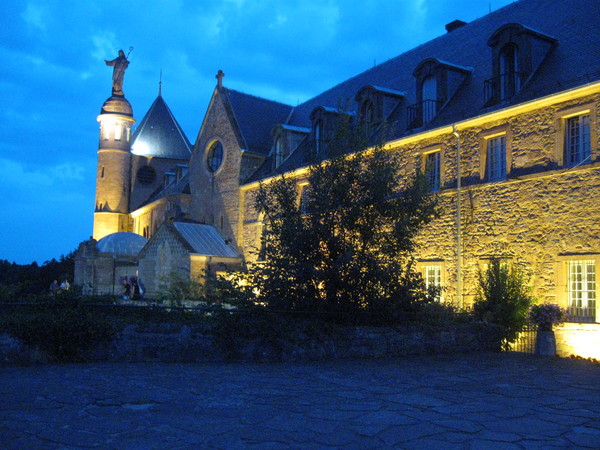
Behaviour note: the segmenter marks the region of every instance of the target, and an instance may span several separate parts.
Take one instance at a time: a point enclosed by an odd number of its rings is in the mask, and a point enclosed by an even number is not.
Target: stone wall
[[[158,324],[147,326],[128,326],[120,332],[112,343],[98,348],[89,355],[89,361],[156,362],[216,362],[235,361],[278,362],[364,358],[392,358],[412,355],[445,354],[478,351],[497,351],[496,328],[479,324],[466,325],[452,329],[441,330],[410,328],[345,327],[319,336],[281,336],[277,341],[270,338],[238,339],[234,337],[224,349],[207,327],[170,324]],[[49,356],[28,348],[6,335],[0,335],[0,366],[11,364],[47,363],[52,361]]]
[[[568,261],[575,259],[595,259],[600,268],[600,203],[596,200],[600,195],[600,94],[595,94],[520,113],[495,114],[486,122],[484,117],[473,119],[473,126],[462,125],[459,131],[461,150],[461,212],[463,293],[457,296],[457,139],[450,131],[430,132],[420,140],[418,135],[390,144],[390,150],[397,153],[401,160],[401,172],[408,181],[418,165],[423,166],[424,154],[433,151],[441,152],[440,217],[427,226],[418,236],[419,248],[415,256],[423,267],[428,261],[441,266],[445,300],[460,306],[471,306],[476,289],[478,272],[493,258],[502,258],[522,268],[530,275],[534,294],[540,301],[567,306],[567,294],[565,273]],[[591,159],[575,167],[563,166],[565,116],[584,110],[590,111]],[[254,260],[247,250],[260,247],[260,220],[251,200],[255,192],[255,186],[247,186],[243,191],[243,244],[248,262]],[[486,160],[487,138],[499,135],[506,136],[507,164],[507,180],[489,182],[486,178]]]

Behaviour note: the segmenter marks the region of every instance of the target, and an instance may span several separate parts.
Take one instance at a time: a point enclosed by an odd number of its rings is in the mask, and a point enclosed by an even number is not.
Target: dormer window
[[[515,23],[509,23],[499,28],[488,40],[488,44],[492,49],[492,77],[484,82],[484,100],[487,107],[504,101],[508,101],[518,94],[526,82],[535,72],[556,41],[554,38],[548,36]]]
[[[463,67],[433,58],[428,58],[420,63],[414,71],[413,74],[416,80],[416,93],[417,103],[408,107],[408,128],[416,128],[426,125],[434,119],[442,108],[454,95],[460,86],[473,70],[468,67]]]
[[[276,167],[279,167],[284,161],[287,157],[288,156],[286,151],[285,150],[285,144],[282,136],[279,136],[275,141],[275,161]]]
[[[317,155],[321,155],[322,151],[323,151],[323,141],[324,137],[323,122],[322,120],[317,120],[314,125],[314,130],[315,150]]]
[[[373,130],[376,120],[373,102],[369,98],[362,103],[360,111],[359,120],[364,129],[367,134],[370,134]]]
[[[270,155],[272,159],[273,169],[275,169],[282,165],[292,154],[305,139],[310,135],[311,131],[309,128],[295,126],[284,124],[278,124],[273,129],[271,133],[273,140]]]
[[[431,121],[435,116],[439,107],[437,87],[437,82],[435,76],[429,76],[424,79],[422,86],[422,96],[423,100],[422,105],[422,115],[423,123],[427,123]]]
[[[164,175],[164,187],[166,187],[174,183],[176,178],[176,174],[173,172],[166,172]]]
[[[519,50],[517,46],[511,43],[504,46],[500,52],[499,66],[500,76],[499,84],[500,90],[500,100],[502,101],[510,98],[517,93],[520,89],[521,82],[519,68]]]

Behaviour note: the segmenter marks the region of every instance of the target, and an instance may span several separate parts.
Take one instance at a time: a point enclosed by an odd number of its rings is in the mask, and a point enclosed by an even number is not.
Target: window
[[[122,127],[121,123],[117,122],[115,126],[115,130],[114,137],[115,140],[120,141],[122,136]]]
[[[375,116],[373,103],[369,100],[365,100],[361,107],[360,116],[360,120],[363,126],[366,133],[368,134],[372,132],[375,120]]]
[[[441,281],[441,277],[442,269],[440,265],[429,265],[424,267],[424,278],[427,289],[433,288],[437,288],[441,289],[442,282]],[[442,300],[441,291],[438,291],[436,298],[437,302]]]
[[[105,122],[103,129],[104,140],[109,140],[110,138],[110,130],[106,123]]]
[[[501,180],[506,178],[506,138],[504,135],[491,138],[487,140],[487,178],[491,181]]]
[[[308,185],[304,185],[300,186],[300,194],[299,205],[300,213],[304,215],[308,213],[308,206],[309,196]]]
[[[284,145],[282,137],[278,137],[275,142],[275,149],[276,167],[278,167],[282,164],[285,159],[287,155],[284,154]]]
[[[424,124],[430,122],[435,116],[437,112],[438,107],[437,88],[437,82],[435,76],[429,76],[424,79],[422,87],[422,97],[423,101],[422,106],[422,119]]]
[[[440,187],[440,172],[441,154],[438,150],[438,152],[429,153],[425,155],[425,175],[431,192],[439,191]]]
[[[315,142],[315,150],[317,155],[320,155],[322,151],[323,129],[323,122],[322,120],[318,120],[315,124],[314,128]]]
[[[519,56],[518,47],[513,43],[503,46],[500,52],[499,65],[499,73],[500,101],[509,99],[517,93],[520,89]]]
[[[568,291],[568,307],[570,318],[581,318],[579,319],[589,318],[592,322],[595,318],[596,300],[596,285],[595,264],[595,260],[577,260],[568,262],[568,283],[567,287]]]
[[[217,171],[221,167],[223,159],[223,146],[219,141],[215,141],[210,147],[207,153],[207,167],[209,171],[213,173]]]
[[[573,165],[580,164],[589,159],[591,155],[590,122],[590,115],[586,114],[567,118],[565,121],[565,160],[568,165]]]

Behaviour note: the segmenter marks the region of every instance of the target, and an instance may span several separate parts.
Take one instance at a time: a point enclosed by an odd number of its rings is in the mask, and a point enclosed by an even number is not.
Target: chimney
[[[463,21],[457,19],[447,24],[445,27],[448,33],[449,33],[466,25],[467,23]]]

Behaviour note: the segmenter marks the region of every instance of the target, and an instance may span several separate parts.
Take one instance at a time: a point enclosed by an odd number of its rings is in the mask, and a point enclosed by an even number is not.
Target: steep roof
[[[132,140],[132,153],[136,155],[185,160],[189,159],[191,154],[191,145],[160,93],[144,117],[139,124],[134,133]]]
[[[233,116],[238,127],[247,150],[259,153],[266,154],[269,152],[271,145],[271,131],[274,125],[285,122],[293,107],[281,103],[264,99],[226,88],[221,87],[220,92],[227,101],[231,109],[230,112]]]
[[[182,222],[174,222],[173,225],[175,229],[188,245],[192,253],[210,256],[216,256],[236,258],[240,256],[226,242],[220,234],[212,225]]]
[[[596,0],[581,0],[574,3],[570,0],[520,0],[400,55],[367,71],[349,79],[296,107],[289,123],[298,126],[310,126],[309,114],[318,106],[336,106],[345,99],[351,100],[359,89],[368,84],[405,92],[407,105],[417,102],[417,89],[413,71],[426,58],[435,58],[458,66],[475,68],[472,74],[435,121],[430,124],[432,128],[480,114],[483,108],[483,91],[484,81],[492,77],[492,55],[487,41],[497,29],[508,23],[516,23],[557,39],[558,44],[545,59],[534,77],[511,102],[515,104],[600,79],[600,36],[598,22],[600,15],[600,2]],[[350,110],[355,110],[356,104],[349,100]],[[504,103],[486,111],[508,106]]]
[[[513,105],[589,83],[600,80],[600,29],[597,22],[600,15],[600,0],[520,0],[419,46],[351,78],[293,108],[285,124],[300,127],[311,127],[310,113],[317,107],[336,108],[340,105],[347,105],[347,112],[356,114],[358,106],[354,100],[360,89],[368,85],[376,86],[379,91],[401,92],[405,95],[401,108],[416,104],[418,96],[416,79],[413,72],[425,60],[433,58],[449,66],[470,69],[454,95],[432,120],[424,126],[417,129],[408,129],[405,123],[398,122],[394,128],[393,138],[443,126]],[[540,36],[547,36],[556,42],[521,88],[518,94],[508,101],[489,106],[484,105],[484,82],[494,76],[492,54],[488,40],[500,27],[513,23],[518,24]],[[264,117],[260,126],[256,131],[263,130],[264,135],[255,139],[271,140],[270,130],[278,123],[274,120],[269,124],[264,123]],[[271,170],[272,162],[268,157],[262,167],[249,181],[265,176]],[[295,159],[299,164],[307,158],[296,155]]]

